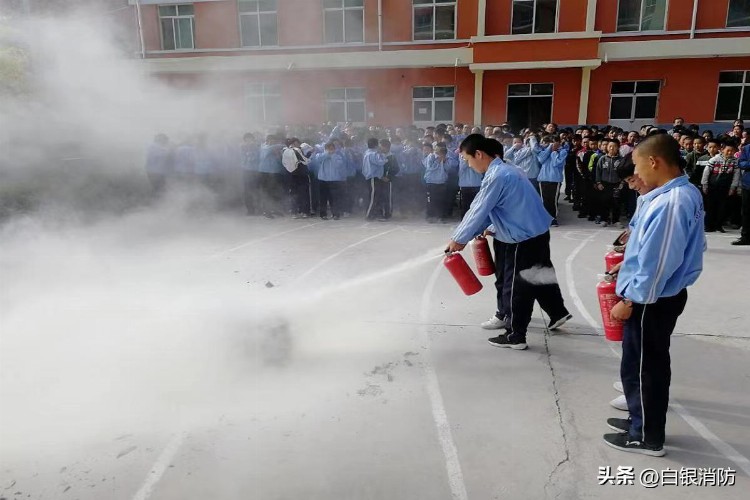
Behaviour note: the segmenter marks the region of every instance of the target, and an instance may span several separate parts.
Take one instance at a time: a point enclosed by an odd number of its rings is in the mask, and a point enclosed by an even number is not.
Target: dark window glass
[[[334,10],[332,11],[325,11],[325,41],[328,43],[341,43],[344,41],[343,26],[343,10]]]
[[[433,87],[415,87],[413,90],[413,98],[433,98]]]
[[[260,0],[259,3],[259,10],[262,11],[276,11],[276,0]]]
[[[512,84],[508,86],[508,96],[526,96],[530,95],[530,84]]]
[[[744,72],[740,71],[727,71],[725,72],[720,72],[719,77],[719,83],[743,83]]]
[[[363,7],[365,1],[361,0],[345,0],[344,2],[344,6],[347,7]]]
[[[536,10],[534,32],[537,33],[555,33],[557,8],[557,0],[536,0]]]
[[[275,14],[260,14],[260,22],[261,44],[264,45],[278,45],[277,24],[277,15]]]
[[[647,119],[655,118],[658,98],[657,96],[636,96],[635,111],[635,119]]]
[[[184,16],[185,15],[193,15],[194,13],[194,8],[192,4],[189,4],[185,5],[178,5],[177,8],[178,15]]]
[[[328,99],[345,99],[346,95],[346,90],[342,88],[340,89],[331,89],[327,91],[326,95]]]
[[[346,95],[348,99],[364,99],[365,95],[365,89],[359,88],[353,88],[349,89],[346,89]]]
[[[429,40],[433,39],[433,7],[422,7],[414,9],[414,40]]]
[[[440,6],[435,8],[435,40],[448,39],[455,39],[455,10],[454,6]]]
[[[455,88],[453,87],[435,87],[434,90],[434,95],[436,98],[443,97],[454,97],[455,92]]]
[[[633,97],[611,97],[610,120],[630,120],[632,111],[632,101]]]
[[[341,0],[324,0],[324,7],[327,8],[341,8],[343,5],[343,1]]]
[[[359,122],[365,122],[365,103],[362,101],[358,101],[354,102],[347,102],[347,117],[348,121]]]
[[[553,84],[531,84],[531,95],[540,96],[549,96],[553,94],[553,88],[554,88]]]
[[[414,101],[413,106],[414,113],[413,114],[413,121],[418,122],[429,122],[433,121],[432,114],[432,101]]]
[[[435,115],[434,120],[439,122],[444,121],[453,121],[453,100],[449,101],[435,101]]]
[[[363,10],[345,10],[345,42],[363,42]]]
[[[658,93],[660,88],[660,81],[643,81],[641,82],[637,82],[636,89],[636,93]]]
[[[640,26],[641,0],[620,0],[617,21],[617,32],[628,31],[639,31]]]
[[[658,30],[663,30],[664,26],[666,10],[666,0],[644,0],[643,12],[643,16],[640,27],[641,31]]]
[[[635,82],[612,82],[611,90],[611,94],[633,94],[635,91]]]
[[[346,104],[342,101],[327,102],[328,121],[342,122],[346,121],[345,110],[346,112]]]
[[[158,11],[160,16],[164,17],[165,16],[176,16],[177,12],[175,4],[170,6],[159,6]]]
[[[742,91],[742,86],[734,86],[732,87],[719,87],[715,119],[718,121],[729,121],[737,119],[740,103]],[[746,92],[746,100],[748,96]]]
[[[533,1],[514,1],[513,5],[512,20],[512,34],[528,34],[533,32],[533,15],[534,5]]]
[[[163,50],[175,50],[174,26],[171,18],[169,19],[161,19],[162,35],[162,40]]]
[[[726,27],[745,27],[750,26],[750,0],[730,0]]]
[[[242,42],[243,46],[260,46],[260,34],[258,30],[257,17],[247,15],[245,16],[240,16],[240,22]]]
[[[750,85],[744,86],[744,94],[743,101],[741,107],[741,111],[740,118],[744,120],[750,119]]]

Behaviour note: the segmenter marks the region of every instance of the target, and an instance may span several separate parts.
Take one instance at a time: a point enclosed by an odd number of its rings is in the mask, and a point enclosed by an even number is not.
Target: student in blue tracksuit
[[[459,165],[456,159],[450,155],[444,143],[439,143],[433,152],[430,152],[431,147],[426,144],[423,152],[428,153],[424,158],[423,163],[425,168],[424,179],[426,186],[427,216],[428,222],[433,223],[439,220],[444,223],[449,216],[449,203],[445,198],[449,196],[447,189],[450,172]]]
[[[560,191],[560,187],[563,180],[564,170],[565,164],[569,149],[567,143],[561,147],[561,142],[559,136],[546,136],[542,141],[542,147],[544,148],[537,153],[537,158],[541,166],[538,178],[539,187],[545,208],[552,218],[551,226],[558,226],[558,200]]]
[[[491,345],[519,350],[526,349],[526,333],[532,315],[534,300],[538,301],[541,307],[550,314],[550,329],[557,328],[572,317],[565,306],[550,257],[550,242],[549,226],[551,218],[522,170],[501,160],[503,147],[495,140],[485,138],[478,134],[472,134],[461,143],[460,150],[469,166],[484,176],[480,190],[466,215],[454,232],[448,245],[447,252],[461,251],[473,238],[487,230],[494,234],[494,238],[506,244],[504,252],[495,252],[496,267],[502,268],[513,277],[509,311],[510,326],[505,334],[489,339]]]
[[[750,143],[741,149],[738,165],[742,173],[741,182],[742,210],[742,225],[740,238],[731,243],[736,246],[750,245]]]
[[[319,215],[321,219],[328,220],[327,209],[329,203],[334,220],[339,220],[343,211],[343,206],[345,191],[345,185],[347,177],[347,167],[345,159],[342,153],[337,151],[334,142],[328,142],[325,146],[325,152],[317,154],[316,161],[318,165],[319,197]]]
[[[379,146],[379,142],[377,138],[370,138],[367,142],[368,149],[364,154],[362,162],[362,173],[369,186],[369,201],[366,216],[366,220],[373,220],[386,221],[385,212],[386,197],[389,191],[388,180],[385,175],[385,166],[388,161],[387,157],[381,153]]]
[[[701,194],[684,173],[679,143],[667,134],[657,134],[646,139],[637,146],[633,153],[636,173],[646,185],[654,186],[653,190],[639,198],[637,212],[630,223],[631,232],[617,281],[617,294],[623,299],[612,308],[611,319],[626,321],[622,348],[621,377],[631,419],[608,419],[607,424],[621,433],[603,435],[606,444],[619,450],[657,456],[664,456],[665,427],[671,377],[669,348],[671,335],[687,301],[687,287],[696,282],[703,268],[703,256],[706,246],[704,231],[704,212]]]
[[[259,148],[255,141],[255,137],[250,133],[246,133],[243,137],[243,142],[241,146],[241,154],[243,181],[243,194],[247,215],[256,215],[260,208],[260,203],[259,172],[258,172],[260,157],[260,153]]]
[[[284,187],[285,179],[284,175],[286,171],[282,163],[282,156],[283,146],[277,136],[273,135],[269,135],[260,150],[260,162],[259,166],[261,190],[263,195],[262,202],[263,215],[267,218],[272,219],[276,216],[284,216],[282,205],[284,196]]]
[[[464,158],[460,156],[459,161],[459,174],[458,172],[460,195],[460,212],[462,219],[468,211],[481,186],[482,179],[482,175],[470,168]]]
[[[531,134],[526,140],[521,136],[515,136],[513,139],[513,147],[506,149],[504,158],[505,162],[515,165],[522,169],[534,187],[537,193],[539,193],[539,187],[537,179],[540,171],[540,165],[536,155],[539,148],[538,142],[535,135]]]

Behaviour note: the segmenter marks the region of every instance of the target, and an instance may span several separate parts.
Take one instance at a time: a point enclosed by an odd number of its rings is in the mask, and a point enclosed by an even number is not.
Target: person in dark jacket
[[[726,204],[729,197],[735,195],[739,187],[740,177],[740,171],[736,157],[737,147],[733,141],[729,141],[723,146],[722,153],[710,159],[704,169],[702,180],[702,189],[706,198],[705,209],[706,214],[705,227],[706,232],[718,231],[724,233],[723,223]]]
[[[740,238],[732,242],[732,245],[738,246],[743,245],[750,245],[750,145],[746,145],[742,148],[738,162],[738,166],[741,172],[741,185],[742,207],[742,225]]]
[[[617,139],[611,139],[607,146],[607,154],[598,160],[596,166],[595,177],[596,187],[600,195],[600,201],[602,224],[605,228],[610,224],[614,224],[619,223],[620,215],[620,191],[622,187],[622,182],[617,172],[617,168],[622,164],[623,160],[619,153],[620,144]]]

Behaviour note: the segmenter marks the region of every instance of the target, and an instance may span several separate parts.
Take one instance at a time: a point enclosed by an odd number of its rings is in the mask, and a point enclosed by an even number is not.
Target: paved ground
[[[553,257],[566,301],[575,317],[562,332],[550,335],[537,311],[526,352],[498,350],[486,344],[487,333],[475,326],[493,313],[492,279],[478,296],[466,299],[441,267],[439,255],[450,233],[450,226],[403,222],[365,224],[361,221],[270,221],[227,215],[181,217],[166,211],[132,216],[75,230],[26,220],[3,230],[0,263],[2,268],[0,382],[0,498],[91,499],[414,499],[747,498],[750,470],[750,335],[746,329],[747,250],[729,246],[730,236],[710,235],[705,274],[694,289],[673,341],[672,407],[668,419],[667,457],[658,459],[619,453],[603,445],[604,420],[620,413],[608,406],[618,370],[618,347],[597,334],[598,312],[594,290],[606,246],[617,234],[563,214],[561,227],[553,230]],[[730,468],[737,471],[734,487],[662,486],[651,490],[638,484],[641,471],[689,468]],[[636,485],[598,485],[599,467],[633,466]]]

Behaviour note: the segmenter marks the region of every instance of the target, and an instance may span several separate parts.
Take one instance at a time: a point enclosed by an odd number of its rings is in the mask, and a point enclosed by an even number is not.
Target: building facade
[[[139,19],[142,55],[150,71],[178,85],[218,84],[242,103],[237,112],[245,113],[249,123],[267,124],[336,122],[393,125],[457,122],[479,124],[510,123],[515,129],[553,121],[564,125],[613,123],[630,130],[646,123],[670,124],[675,116],[683,116],[686,122],[721,128],[738,118],[750,119],[750,0],[199,0],[185,2],[130,0]]]

